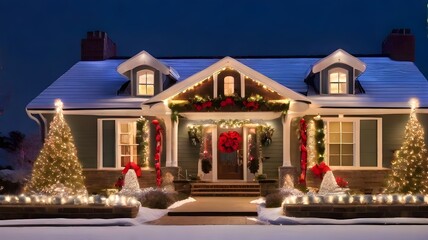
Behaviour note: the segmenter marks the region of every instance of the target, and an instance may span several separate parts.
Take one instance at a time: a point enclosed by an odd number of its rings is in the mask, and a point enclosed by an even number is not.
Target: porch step
[[[191,196],[212,196],[225,197],[229,196],[238,197],[238,196],[255,197],[260,196],[260,185],[257,183],[193,183],[191,187]]]

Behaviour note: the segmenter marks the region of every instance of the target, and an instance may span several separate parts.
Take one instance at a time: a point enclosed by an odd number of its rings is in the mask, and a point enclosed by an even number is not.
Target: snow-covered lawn
[[[411,240],[428,239],[428,227],[424,225],[411,225],[414,224],[428,224],[428,219],[367,219],[339,220],[308,218],[291,218],[283,216],[281,208],[263,208],[263,199],[256,199],[253,203],[258,204],[259,220],[277,224],[288,224],[286,225],[208,225],[186,226],[162,226],[145,224],[146,222],[155,220],[167,214],[168,210],[162,210],[150,209],[141,207],[138,216],[134,219],[42,219],[8,220],[0,221],[0,239],[12,240],[16,239],[47,240],[70,240],[74,239],[93,240],[118,239],[122,240],[131,239],[148,239],[153,240],[162,239],[211,240],[244,239],[248,240],[257,239],[266,239],[270,240],[279,239],[318,240],[331,239],[360,240],[364,239]],[[183,201],[178,202],[170,207],[170,209],[195,200],[190,198]],[[410,224],[410,225],[381,225],[383,224]],[[323,224],[336,224],[334,225],[321,225]]]

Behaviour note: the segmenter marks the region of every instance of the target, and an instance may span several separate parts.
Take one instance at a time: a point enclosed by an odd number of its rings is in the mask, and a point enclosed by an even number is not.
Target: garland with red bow
[[[238,132],[234,131],[227,131],[229,132],[224,132],[220,134],[218,142],[218,147],[220,151],[226,153],[230,153],[239,150],[240,143],[242,139],[242,138]]]
[[[303,185],[306,185],[306,180],[307,160],[307,151],[306,147],[307,141],[307,127],[306,120],[303,118],[301,118],[300,123],[300,145],[301,159],[300,163],[301,171],[299,179],[299,183]]]
[[[160,187],[162,182],[162,177],[161,173],[160,160],[162,152],[162,133],[163,131],[161,126],[158,120],[157,121],[156,119],[152,121],[152,124],[154,124],[156,128],[156,149],[154,158],[155,160],[156,179],[156,183],[158,187]]]

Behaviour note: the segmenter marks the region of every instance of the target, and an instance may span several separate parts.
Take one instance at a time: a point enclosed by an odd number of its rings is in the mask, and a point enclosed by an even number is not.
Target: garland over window
[[[286,115],[289,108],[289,103],[290,103],[288,99],[274,100],[266,100],[260,95],[256,94],[251,96],[247,98],[243,98],[239,96],[220,96],[216,98],[196,96],[186,101],[187,100],[172,101],[169,105],[169,107],[172,111],[171,118],[173,121],[177,121],[180,112],[192,111],[199,112],[207,112],[231,110],[236,108],[236,110],[249,111],[269,111],[280,112],[284,115]]]

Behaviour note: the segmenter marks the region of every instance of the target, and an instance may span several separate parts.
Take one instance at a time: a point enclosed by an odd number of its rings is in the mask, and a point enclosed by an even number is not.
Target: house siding
[[[360,123],[360,166],[365,167],[377,167],[377,144],[378,140],[377,131],[377,120],[361,120]]]
[[[272,141],[271,145],[262,147],[263,155],[265,157],[269,157],[263,163],[263,173],[267,175],[268,178],[273,179],[278,179],[278,168],[283,165],[283,127],[281,118],[280,118],[269,121],[266,121],[266,123],[272,126],[275,130],[274,134],[272,136]]]
[[[83,168],[97,168],[97,116],[75,115],[63,115],[70,128],[72,133],[77,151],[77,156],[81,163]],[[47,127],[52,122],[53,116],[52,114],[48,114],[43,116],[45,116],[47,120]]]
[[[382,130],[383,136],[383,167],[389,168],[391,165],[391,160],[393,159],[393,155],[394,151],[399,150],[403,142],[404,138],[404,133],[406,124],[409,119],[409,114],[397,114],[395,115],[387,115],[381,116],[383,120],[383,132]],[[425,143],[428,143],[428,114],[417,114],[417,117],[424,129],[425,137]]]
[[[198,164],[200,148],[200,145],[194,146],[191,144],[189,140],[187,126],[194,122],[184,119],[180,119],[178,130],[178,164],[181,168],[182,173],[187,171],[187,173],[193,176],[196,176],[198,172]]]
[[[107,167],[115,168],[116,166],[116,146],[115,135],[116,137],[115,121],[113,120],[105,120],[103,121],[102,122],[102,166],[98,166],[101,167]]]

